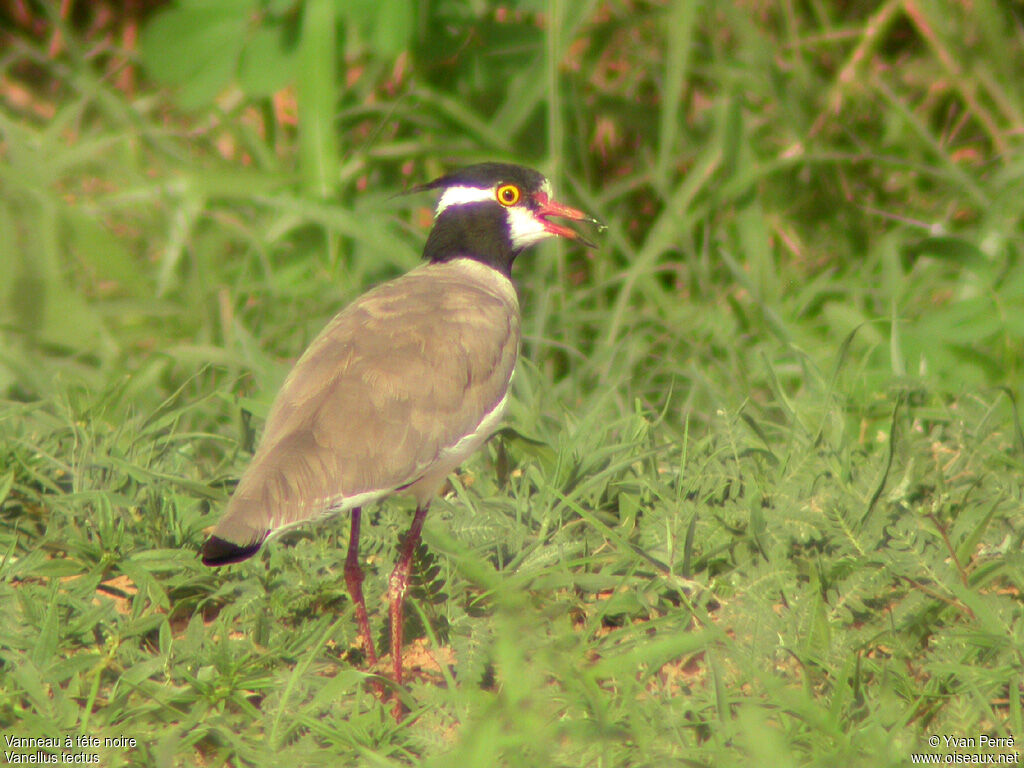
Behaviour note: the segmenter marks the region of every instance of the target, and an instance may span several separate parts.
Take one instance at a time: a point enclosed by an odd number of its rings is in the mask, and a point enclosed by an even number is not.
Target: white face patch
[[[539,219],[528,208],[521,206],[514,206],[506,209],[506,213],[509,226],[509,233],[513,248],[517,250],[525,248],[554,235],[545,228],[543,220]]]

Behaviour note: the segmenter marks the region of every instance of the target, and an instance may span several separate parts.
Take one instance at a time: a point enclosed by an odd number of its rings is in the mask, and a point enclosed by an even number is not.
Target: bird
[[[521,252],[547,238],[562,237],[595,248],[592,241],[551,217],[602,224],[587,213],[554,200],[550,183],[539,171],[513,164],[490,162],[467,166],[408,191],[440,193],[420,266],[361,295],[334,316],[296,362],[273,401],[255,454],[236,486],[224,512],[201,548],[202,563],[217,567],[251,558],[268,539],[296,525],[347,512],[351,524],[343,575],[353,604],[366,660],[372,669],[378,664],[362,589],[363,577],[358,551],[362,508],[394,494],[411,494],[417,506],[388,583],[392,676],[397,687],[402,685],[403,606],[414,554],[430,504],[449,474],[500,426],[519,349],[521,317],[517,293],[511,280],[513,262]],[[402,706],[395,694],[395,717],[401,717]]]

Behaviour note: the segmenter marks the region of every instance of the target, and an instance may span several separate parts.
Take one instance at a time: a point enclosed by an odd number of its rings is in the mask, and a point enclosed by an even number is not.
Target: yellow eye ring
[[[515,184],[503,184],[497,188],[495,195],[498,202],[504,206],[509,207],[517,204],[521,198],[521,191]]]

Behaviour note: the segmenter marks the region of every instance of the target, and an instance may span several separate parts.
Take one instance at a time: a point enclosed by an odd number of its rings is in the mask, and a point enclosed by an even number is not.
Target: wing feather
[[[375,499],[412,484],[433,469],[447,473],[451,467],[438,467],[462,438],[474,433],[503,402],[518,353],[520,326],[518,303],[512,285],[502,274],[473,260],[461,259],[424,266],[366,293],[333,318],[309,347],[288,376],[271,409],[261,443],[213,534],[217,540],[250,549],[274,530]]]

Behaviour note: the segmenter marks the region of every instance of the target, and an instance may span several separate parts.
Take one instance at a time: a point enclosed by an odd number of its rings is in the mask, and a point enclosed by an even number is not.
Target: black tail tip
[[[216,536],[210,536],[203,545],[201,555],[203,564],[210,566],[219,566],[239,562],[249,558],[260,549],[262,541],[246,546],[240,546]]]

